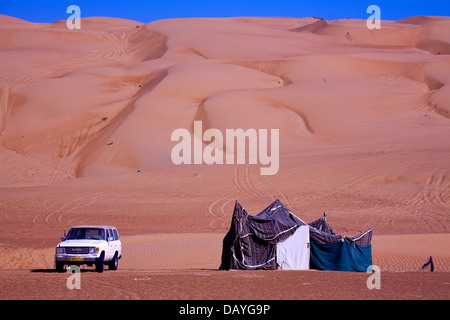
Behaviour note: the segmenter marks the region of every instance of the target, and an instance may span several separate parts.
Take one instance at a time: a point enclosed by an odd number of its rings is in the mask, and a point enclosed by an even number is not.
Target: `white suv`
[[[64,265],[79,265],[86,264],[90,266],[95,265],[97,272],[103,272],[104,264],[107,264],[110,270],[116,270],[118,266],[118,261],[121,257],[121,243],[117,229],[111,226],[82,225],[73,227],[69,230],[68,234],[61,238],[62,241],[56,246],[55,261],[56,270],[60,272],[64,270]]]

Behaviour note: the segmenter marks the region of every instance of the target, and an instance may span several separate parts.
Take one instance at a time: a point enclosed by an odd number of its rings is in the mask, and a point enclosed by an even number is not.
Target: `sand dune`
[[[2,154],[13,150],[17,155],[15,160],[24,162],[24,167],[33,166],[29,160],[33,157],[44,174],[27,178],[32,181],[48,182],[48,167],[58,167],[59,174],[51,180],[63,180],[73,177],[120,173],[143,168],[155,169],[171,166],[169,155],[172,146],[166,139],[175,128],[189,127],[201,107],[203,119],[216,128],[243,127],[248,128],[287,127],[281,133],[281,147],[295,143],[300,153],[310,144],[322,149],[353,142],[355,136],[386,142],[387,137],[380,137],[379,122],[374,130],[369,126],[373,120],[407,120],[388,125],[426,134],[430,126],[419,128],[412,118],[428,116],[433,109],[440,116],[448,117],[448,65],[447,51],[448,37],[445,31],[450,22],[447,18],[420,18],[384,23],[382,30],[369,30],[363,21],[349,19],[332,21],[317,19],[188,19],[155,21],[145,25],[128,20],[91,18],[83,19],[83,30],[67,30],[62,21],[51,24],[32,24],[3,16],[2,24],[2,71],[2,150]],[[1,176],[5,182],[15,182],[10,173]],[[429,126],[447,121],[438,117]],[[260,111],[268,117],[253,117]],[[25,179],[21,171],[15,179]],[[404,145],[406,138],[395,145]],[[144,143],[146,137],[153,143]]]
[[[450,17],[411,17],[396,21],[383,21],[381,30],[368,30],[365,20],[344,19],[332,21],[315,18],[279,18],[169,19],[147,23],[104,17],[82,18],[82,30],[68,30],[64,21],[33,23],[0,14],[0,256],[0,269],[53,269],[53,248],[64,230],[75,224],[112,224],[118,227],[124,242],[124,255],[121,266],[126,272],[199,269],[216,269],[219,264],[222,238],[228,229],[235,200],[239,200],[249,212],[258,213],[275,199],[279,199],[306,222],[314,221],[326,211],[333,229],[348,236],[370,228],[374,229],[373,255],[375,263],[387,272],[414,271],[432,254],[439,272],[450,272],[449,242],[450,162],[449,120],[450,116]],[[203,132],[208,129],[279,129],[279,171],[273,176],[260,176],[260,164],[241,164],[205,165],[174,165],[171,158],[173,130],[181,128],[193,133],[194,121],[202,121]],[[216,142],[216,152],[228,152]]]

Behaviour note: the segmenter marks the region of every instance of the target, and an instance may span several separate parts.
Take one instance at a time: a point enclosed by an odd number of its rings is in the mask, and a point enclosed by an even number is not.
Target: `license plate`
[[[77,262],[83,261],[83,258],[70,258],[69,261],[79,261]]]

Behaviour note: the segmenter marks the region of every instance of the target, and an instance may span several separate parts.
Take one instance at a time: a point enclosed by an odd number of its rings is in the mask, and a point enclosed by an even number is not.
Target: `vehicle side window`
[[[119,238],[118,234],[117,229],[113,229],[114,239],[115,240],[119,240]]]

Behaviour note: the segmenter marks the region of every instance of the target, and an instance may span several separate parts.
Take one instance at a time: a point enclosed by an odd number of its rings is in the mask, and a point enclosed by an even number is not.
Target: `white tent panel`
[[[309,243],[309,234],[310,230],[308,225],[303,225],[298,228],[294,234],[284,241],[277,244],[277,260],[278,268],[282,270],[304,270],[309,269],[310,254]]]

